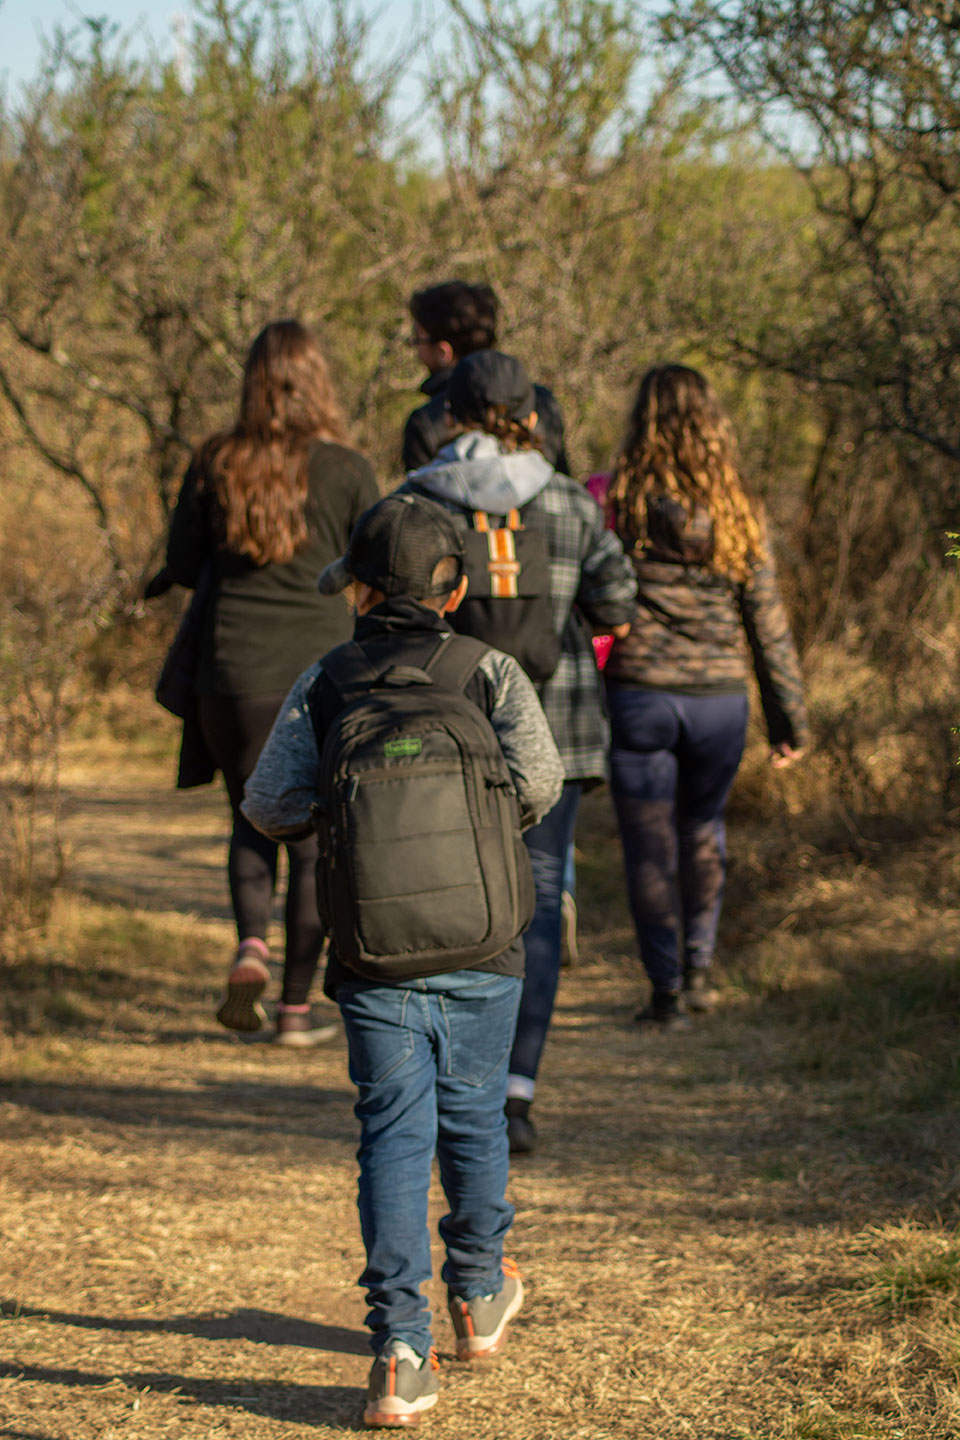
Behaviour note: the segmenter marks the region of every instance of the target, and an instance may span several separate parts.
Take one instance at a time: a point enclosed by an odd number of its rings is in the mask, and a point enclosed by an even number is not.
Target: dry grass
[[[960,1289],[957,1004],[960,993],[960,913],[952,903],[960,853],[951,835],[862,851],[838,829],[817,838],[786,788],[774,816],[760,817],[750,765],[734,813],[731,880],[724,932],[725,1006],[688,1036],[641,1037],[630,1017],[641,994],[606,798],[589,798],[580,840],[585,963],[565,975],[536,1109],[543,1143],[511,1180],[518,1216],[511,1246],[529,1282],[530,1301],[495,1369],[444,1364],[442,1401],[425,1427],[438,1440],[615,1440],[944,1440],[960,1432]],[[333,1436],[356,1428],[366,1370],[351,1100],[341,1045],[302,1056],[231,1040],[209,1018],[230,937],[222,867],[224,819],[219,795],[171,796],[164,744],[132,732],[129,764],[101,742],[70,757],[74,891],[60,898],[51,929],[4,957],[5,1036],[0,1039],[0,1338],[0,1437],[51,1440]],[[440,1351],[450,1359],[451,1331],[434,1283]]]

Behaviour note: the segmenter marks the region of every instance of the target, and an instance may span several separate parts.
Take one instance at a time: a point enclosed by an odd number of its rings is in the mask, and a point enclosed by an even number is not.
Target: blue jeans
[[[690,694],[609,686],[608,697],[612,733],[611,786],[622,839],[629,899],[637,933],[641,958],[656,992],[676,992],[681,988],[684,972],[712,964],[725,881],[726,859],[724,811],[744,748],[748,707],[745,693]]]
[[[338,983],[336,995],[348,1038],[350,1074],[359,1091],[355,1112],[361,1124],[358,1210],[368,1262],[359,1282],[367,1288],[372,1349],[379,1354],[389,1338],[400,1338],[425,1357],[431,1345],[430,1313],[420,1285],[431,1276],[428,1197],[434,1153],[450,1210],[438,1225],[447,1254],[441,1277],[457,1296],[470,1299],[502,1289],[503,1240],[513,1221],[514,1209],[505,1198],[509,1159],[504,1111],[507,1064],[521,985],[519,977],[467,970],[388,986],[357,979]]]
[[[572,842],[582,790],[582,781],[567,781],[558,802],[539,824],[527,831],[524,836],[531,861],[535,885],[536,905],[534,917],[524,936],[525,974],[515,1037],[509,1068],[511,1074],[535,1079],[551,1018],[561,964],[562,936],[561,900],[567,855]]]

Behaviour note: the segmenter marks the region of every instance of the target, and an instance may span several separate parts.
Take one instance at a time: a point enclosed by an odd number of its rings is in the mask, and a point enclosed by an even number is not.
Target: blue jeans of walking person
[[[608,696],[612,732],[611,787],[622,839],[629,901],[637,933],[641,957],[656,994],[678,993],[687,972],[709,967],[713,959],[725,880],[726,857],[724,811],[744,748],[748,707],[745,693],[710,693],[696,695],[609,685]]]
[[[390,1338],[402,1340],[423,1357],[431,1348],[430,1312],[420,1287],[431,1275],[428,1197],[434,1153],[449,1208],[438,1228],[447,1252],[441,1278],[460,1298],[469,1299],[501,1291],[503,1243],[515,1213],[505,1197],[509,1160],[504,1110],[507,1064],[522,981],[517,977],[473,969],[390,985],[378,985],[359,979],[338,983],[336,993],[348,1038],[350,1074],[359,1091],[356,1112],[361,1128],[358,1206],[367,1264],[359,1282],[367,1288],[372,1349],[379,1354]]]
[[[562,957],[562,891],[568,852],[572,843],[583,782],[567,781],[558,802],[539,824],[527,831],[524,837],[531,860],[535,886],[536,904],[534,917],[524,936],[525,974],[514,1043],[509,1066],[509,1094],[530,1101],[552,1014]]]

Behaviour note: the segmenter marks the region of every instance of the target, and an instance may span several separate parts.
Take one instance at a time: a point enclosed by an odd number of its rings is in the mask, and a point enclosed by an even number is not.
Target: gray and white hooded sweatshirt
[[[425,494],[452,513],[461,529],[470,530],[472,511],[484,511],[498,524],[513,507],[521,510],[524,524],[544,531],[550,559],[550,595],[557,633],[561,641],[561,656],[555,673],[537,688],[569,781],[599,779],[606,775],[609,733],[589,631],[583,624],[601,631],[633,620],[637,579],[617,536],[605,528],[602,510],[579,483],[555,472],[541,454],[534,450],[506,451],[492,434],[469,430],[444,447],[432,463],[411,473],[399,491]]]

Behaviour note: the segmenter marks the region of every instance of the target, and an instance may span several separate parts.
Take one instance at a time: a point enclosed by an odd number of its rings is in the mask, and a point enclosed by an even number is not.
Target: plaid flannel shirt
[[[606,629],[633,620],[637,587],[633,567],[615,534],[605,529],[602,510],[580,484],[555,472],[543,488],[522,508],[523,524],[545,531],[550,559],[550,589],[557,632],[561,639],[561,656],[554,674],[537,688],[569,780],[588,780],[606,777],[609,746],[609,729],[589,628]],[[472,526],[466,509],[409,480],[401,489],[426,494],[451,512],[465,532]],[[491,513],[495,524],[506,518]]]

